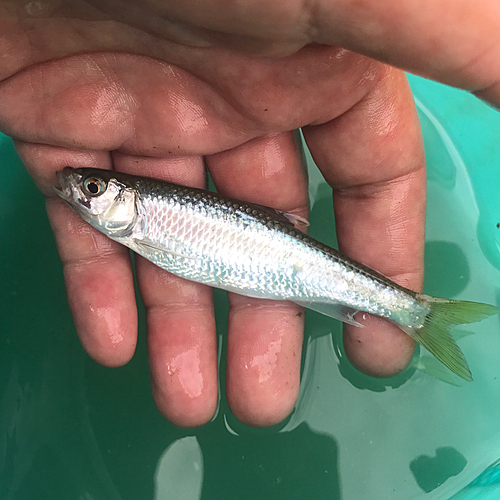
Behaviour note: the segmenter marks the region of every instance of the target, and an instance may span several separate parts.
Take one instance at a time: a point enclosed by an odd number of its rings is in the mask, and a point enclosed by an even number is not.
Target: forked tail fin
[[[450,332],[451,328],[457,325],[478,322],[492,315],[500,313],[500,308],[491,305],[480,303],[437,298],[422,294],[418,294],[417,298],[423,305],[430,307],[430,311],[426,317],[422,326],[418,327],[410,327],[406,326],[402,328],[405,332],[422,345],[454,373],[460,377],[468,381],[472,380],[471,372],[463,354]]]

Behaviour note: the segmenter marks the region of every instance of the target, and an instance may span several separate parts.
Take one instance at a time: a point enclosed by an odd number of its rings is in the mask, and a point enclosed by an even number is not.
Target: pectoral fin
[[[341,321],[348,324],[360,327],[365,327],[362,324],[354,320],[353,316],[358,312],[357,310],[338,303],[323,303],[300,301],[293,301],[297,304],[312,310]]]
[[[146,242],[143,240],[134,240],[134,250],[141,255],[146,257],[160,253],[163,254],[169,254],[178,257],[192,259],[196,258],[191,255],[187,255],[186,253],[183,253],[181,249],[173,250],[163,248],[156,245],[150,242]]]

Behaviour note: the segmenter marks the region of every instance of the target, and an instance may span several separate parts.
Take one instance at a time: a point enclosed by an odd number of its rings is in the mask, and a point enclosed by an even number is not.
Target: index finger
[[[51,185],[56,185],[55,170],[66,165],[81,167],[91,166],[111,169],[110,153],[90,151],[80,151],[41,144],[32,144],[16,139],[16,148],[27,169],[32,175],[36,183],[47,197],[47,211],[63,266],[68,301],[74,320],[77,333],[84,348],[93,359],[106,366],[120,366],[128,362],[134,354],[137,338],[137,313],[132,269],[128,249],[93,228],[65,205],[50,189]]]

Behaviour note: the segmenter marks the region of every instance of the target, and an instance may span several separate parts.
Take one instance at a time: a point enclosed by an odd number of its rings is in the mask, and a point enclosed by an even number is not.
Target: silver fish
[[[336,250],[321,243],[297,229],[293,224],[304,220],[271,208],[235,200],[207,191],[178,185],[164,181],[104,170],[66,168],[56,174],[61,188],[54,188],[58,195],[86,221],[112,239],[117,241],[171,273],[193,281],[252,297],[291,301],[349,324],[361,326],[353,317],[360,310],[388,319],[421,344],[453,372],[467,381],[473,379],[463,354],[448,330],[455,325],[479,321],[500,311],[497,307],[485,304],[436,298],[404,288],[375,271],[342,255]]]

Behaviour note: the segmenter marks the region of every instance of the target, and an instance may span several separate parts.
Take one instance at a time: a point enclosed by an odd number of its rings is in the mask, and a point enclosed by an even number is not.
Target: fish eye
[[[93,196],[100,195],[105,191],[107,187],[105,182],[101,178],[95,177],[90,177],[85,179],[83,183],[84,187],[89,194]]]

